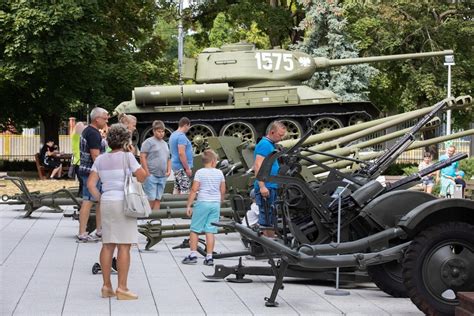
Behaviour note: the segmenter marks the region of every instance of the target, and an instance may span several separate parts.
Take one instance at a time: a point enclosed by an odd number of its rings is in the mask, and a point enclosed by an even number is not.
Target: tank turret
[[[192,120],[192,128],[188,133],[197,154],[207,147],[207,137],[220,135],[240,137],[242,141],[254,142],[260,136],[264,135],[270,123],[275,120],[282,120],[288,129],[288,138],[297,138],[303,135],[306,118],[312,118],[320,132],[331,130],[369,120],[378,116],[380,111],[368,101],[350,102],[341,101],[331,90],[316,90],[302,84],[316,72],[332,67],[364,63],[434,57],[454,54],[451,50],[432,52],[333,60],[325,58],[314,58],[302,52],[279,49],[258,50],[250,43],[238,43],[216,48],[206,48],[195,58],[187,58],[184,62],[183,78],[194,82],[193,84],[177,85],[159,85],[134,88],[132,100],[123,102],[115,109],[115,114],[128,113],[137,116],[140,142],[152,135],[151,122],[157,118],[165,122],[168,134],[174,130],[180,117],[187,116]]]
[[[441,56],[454,54],[452,50],[433,52],[405,54],[358,58],[338,59],[334,60],[322,57],[314,58],[304,52],[281,50],[282,49],[263,50],[248,49],[248,45],[229,50],[228,48],[218,49],[213,48],[204,50],[196,59],[186,59],[185,64],[185,78],[193,80],[198,83],[228,83],[235,87],[242,86],[283,86],[298,83],[310,79],[315,72],[333,67],[375,62],[401,60]]]

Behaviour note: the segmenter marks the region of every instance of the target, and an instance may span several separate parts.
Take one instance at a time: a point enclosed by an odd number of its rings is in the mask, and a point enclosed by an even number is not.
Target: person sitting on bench
[[[40,163],[48,169],[52,171],[49,179],[54,179],[56,175],[60,178],[62,171],[62,165],[59,160],[57,156],[59,153],[59,147],[55,144],[53,140],[48,140],[40,150]]]

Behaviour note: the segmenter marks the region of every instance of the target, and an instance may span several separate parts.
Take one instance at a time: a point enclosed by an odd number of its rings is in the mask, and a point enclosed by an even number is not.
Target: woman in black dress
[[[44,145],[40,151],[40,161],[47,169],[52,170],[50,177],[50,179],[54,179],[57,174],[60,179],[62,170],[62,165],[59,160],[57,156],[59,152],[59,147],[55,144],[53,140],[48,140]]]

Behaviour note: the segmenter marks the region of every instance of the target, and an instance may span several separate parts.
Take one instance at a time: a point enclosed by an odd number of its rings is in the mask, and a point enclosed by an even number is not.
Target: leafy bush
[[[465,177],[463,178],[467,180],[474,176],[474,157],[470,157],[472,158],[462,160],[460,163],[460,167],[459,169],[465,172]]]
[[[406,169],[415,168],[417,168],[418,165],[413,163],[399,163],[397,164],[393,164],[382,174],[387,175],[407,175],[405,172]]]

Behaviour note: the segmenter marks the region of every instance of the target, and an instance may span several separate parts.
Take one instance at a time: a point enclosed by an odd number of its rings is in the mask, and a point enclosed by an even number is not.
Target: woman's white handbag
[[[148,217],[151,213],[151,208],[146,195],[143,189],[141,184],[132,174],[130,169],[130,165],[129,158],[126,152],[124,156],[127,161],[126,168],[125,172],[126,172],[124,188],[125,195],[124,204],[124,213],[126,216],[135,218]]]

